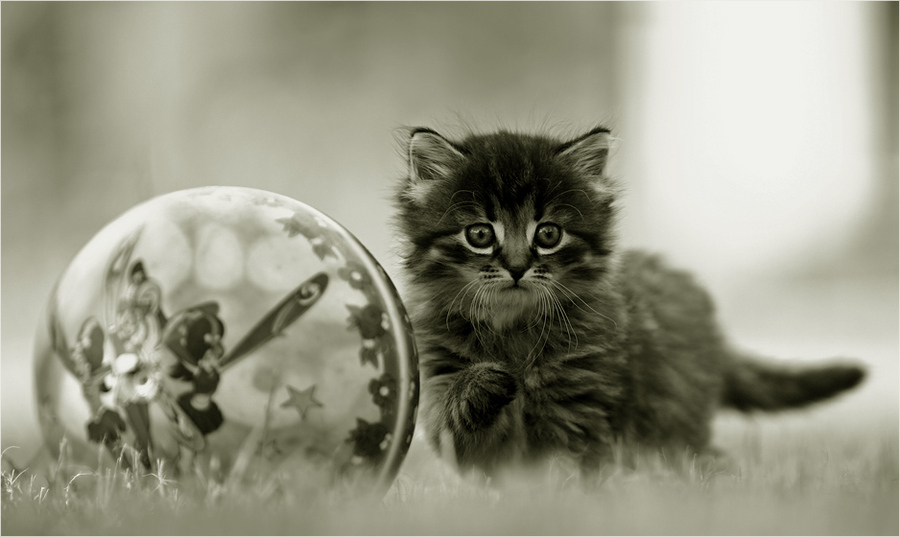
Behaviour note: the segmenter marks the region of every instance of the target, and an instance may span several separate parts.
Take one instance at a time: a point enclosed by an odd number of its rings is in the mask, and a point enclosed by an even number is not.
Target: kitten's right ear
[[[408,147],[409,177],[409,186],[413,188],[426,189],[429,182],[445,179],[450,175],[452,169],[458,166],[465,159],[465,155],[451,143],[433,130],[422,128],[416,128],[411,131]]]
[[[612,140],[609,129],[598,127],[584,135],[561,146],[558,150],[558,156],[568,162],[584,176],[602,182],[606,173],[606,168]]]

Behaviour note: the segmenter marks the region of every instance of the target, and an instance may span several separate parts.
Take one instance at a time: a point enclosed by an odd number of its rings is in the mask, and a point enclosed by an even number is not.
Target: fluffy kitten
[[[409,174],[398,196],[399,226],[408,246],[404,263],[410,277],[409,305],[420,351],[423,393],[420,415],[431,443],[440,452],[454,454],[461,469],[477,468],[489,475],[506,463],[536,461],[560,454],[575,459],[585,473],[598,469],[616,444],[654,449],[702,452],[709,446],[711,417],[718,407],[729,406],[741,410],[772,410],[812,403],[858,384],[865,374],[859,366],[840,364],[793,366],[756,360],[730,348],[717,327],[710,298],[687,273],[667,267],[659,258],[639,251],[619,251],[615,245],[614,222],[617,187],[605,172],[610,140],[609,130],[599,128],[573,140],[500,132],[452,141],[429,129],[413,129],[408,144]]]

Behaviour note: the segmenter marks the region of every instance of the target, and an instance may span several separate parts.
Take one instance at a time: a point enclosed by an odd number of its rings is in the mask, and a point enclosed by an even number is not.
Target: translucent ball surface
[[[165,460],[180,468],[201,464],[230,469],[243,457],[259,457],[277,465],[307,465],[329,475],[371,474],[377,490],[386,490],[395,477],[412,439],[418,396],[417,360],[411,325],[392,283],[370,253],[344,228],[318,211],[290,198],[259,190],[233,187],[209,187],[169,193],[134,207],[101,230],[71,261],[50,297],[35,345],[35,381],[40,423],[47,446],[57,456],[63,439],[72,456],[89,463],[105,456],[120,460],[128,452],[136,465],[151,466]]]

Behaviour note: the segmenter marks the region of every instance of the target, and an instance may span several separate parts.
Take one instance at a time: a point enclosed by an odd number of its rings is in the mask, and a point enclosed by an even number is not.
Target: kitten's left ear
[[[404,195],[415,202],[422,202],[434,185],[438,184],[441,180],[449,178],[455,168],[462,164],[466,157],[455,145],[431,129],[417,128],[411,131],[407,149],[409,166],[408,181],[404,190]]]
[[[465,157],[453,144],[434,131],[423,128],[418,128],[412,131],[408,145],[409,177],[411,184],[443,179],[449,177],[451,170],[463,161]]]
[[[600,127],[592,130],[586,134],[561,146],[558,150],[557,157],[572,166],[582,175],[595,180],[604,179],[612,138],[608,129]]]

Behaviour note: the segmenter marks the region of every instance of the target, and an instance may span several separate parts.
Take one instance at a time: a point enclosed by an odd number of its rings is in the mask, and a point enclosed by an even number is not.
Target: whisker
[[[445,217],[453,210],[457,209],[464,206],[475,206],[477,209],[481,205],[473,201],[461,201],[453,204],[448,207],[436,223],[440,224]]]
[[[542,310],[543,306],[542,295],[538,294],[539,301],[537,305],[538,306],[534,316],[533,316],[531,321],[525,328],[524,326],[523,332],[528,332],[538,325],[538,324],[543,318],[543,312]],[[533,289],[538,288],[539,292],[541,291],[540,287],[529,286],[529,292],[534,292]]]
[[[445,320],[445,325],[448,331],[450,331],[449,322],[450,315],[453,311],[453,306],[456,301],[459,297],[465,293],[474,286],[478,284],[478,280],[474,280],[469,282],[464,286],[460,290],[454,297],[451,301],[447,308],[447,314]],[[464,319],[466,317],[463,315]]]
[[[554,303],[554,305],[566,330],[568,338],[568,350],[572,351],[572,342],[573,336],[575,341],[574,348],[578,348],[578,337],[577,332],[571,322],[562,304],[556,296],[551,293],[551,297]]]
[[[537,340],[530,352],[531,357],[528,365],[532,366],[539,356],[542,355],[547,342],[552,332],[552,310],[549,309],[549,303],[548,290],[542,285],[540,297],[540,317],[543,321],[539,335]],[[536,352],[533,351],[540,345],[540,350]],[[548,316],[550,325],[548,328]]]
[[[480,294],[482,291],[482,287],[476,284],[474,293],[470,302],[468,310],[468,314],[465,318],[474,324],[477,319],[477,312],[479,304],[478,302],[480,299]]]
[[[543,290],[546,298],[546,313],[545,315],[548,321],[548,329],[542,347],[542,353],[544,348],[553,334],[553,329],[554,321],[557,316],[554,306],[554,298],[553,294],[546,286]]]
[[[451,204],[438,221],[439,224],[443,219],[452,209],[458,205],[474,205],[477,207],[481,207],[477,202],[476,194],[474,190],[464,190],[460,189],[453,193],[448,201]],[[464,193],[472,194],[472,200],[463,200],[459,202],[453,203],[455,197],[460,194],[466,194]]]
[[[559,308],[559,312],[566,324],[566,331],[569,335],[569,350],[572,350],[572,338],[575,338],[575,348],[578,349],[578,332],[572,324],[572,322],[569,318],[569,314],[567,313],[565,308],[558,298],[554,296],[556,303],[556,307]]]
[[[615,320],[597,311],[577,295],[576,293],[560,282],[556,280],[548,280],[567,296],[580,311],[587,313],[587,311],[579,306],[573,299],[575,299],[582,304],[591,312],[613,323],[616,331],[618,331],[618,326]]]
[[[570,207],[576,211],[583,221],[585,218],[583,214],[578,208],[571,204],[560,204],[556,206],[559,207]]]
[[[485,292],[482,296],[482,301],[484,306],[482,309],[482,318],[485,319],[492,318],[495,314],[494,308],[495,304],[494,297],[496,293],[496,285],[488,283],[484,285]],[[493,323],[485,323],[488,329],[491,333],[496,335],[497,333],[493,328]]]
[[[543,289],[544,303],[544,316],[547,326],[547,332],[543,339],[544,340],[540,351],[542,352],[548,342],[553,330],[553,324],[555,315],[552,306],[553,306],[552,302],[553,298],[550,292],[545,288]]]
[[[486,312],[485,303],[485,296],[489,291],[489,285],[479,282],[480,284],[473,297],[473,301],[470,309],[471,319],[474,334],[485,350],[490,353],[487,343],[481,331],[485,327],[492,332],[493,331],[489,324],[483,321]]]
[[[593,201],[589,195],[585,190],[581,189],[572,189],[565,191],[558,194],[548,201],[547,206],[557,199],[567,194],[572,193],[581,193],[586,197],[589,202]]]

